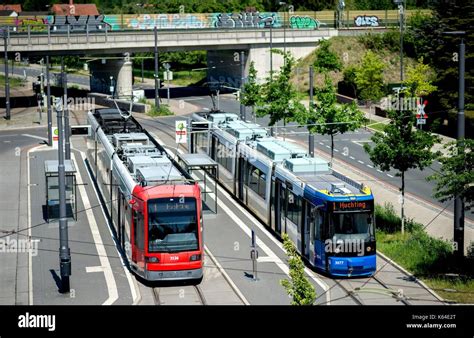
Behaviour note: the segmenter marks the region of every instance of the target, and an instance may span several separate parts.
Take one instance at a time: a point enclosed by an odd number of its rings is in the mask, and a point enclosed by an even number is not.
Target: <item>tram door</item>
[[[133,222],[132,227],[133,228],[132,233],[133,233],[132,240],[132,261],[136,264],[139,269],[143,270],[145,267],[144,257],[145,243],[145,222],[143,213],[144,207],[144,202],[135,198],[136,202],[133,206],[132,213]]]
[[[313,210],[312,214],[314,215],[311,222],[310,231],[311,232],[310,237],[313,238],[314,243],[315,244],[311,246],[315,248],[310,254],[310,258],[314,262],[315,266],[322,269],[326,269],[326,250],[323,231],[326,219],[325,218],[325,213],[320,210],[316,210],[316,208],[312,208]],[[311,257],[311,254],[315,255],[315,257]]]
[[[281,205],[282,207],[281,192],[281,181],[275,178],[275,229],[274,229],[277,234],[281,235],[281,218],[282,210]]]

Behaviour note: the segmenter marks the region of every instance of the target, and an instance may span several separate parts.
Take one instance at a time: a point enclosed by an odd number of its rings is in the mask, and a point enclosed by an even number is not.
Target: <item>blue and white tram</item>
[[[280,238],[285,232],[294,243],[300,253],[313,266],[333,276],[371,276],[376,268],[376,254],[374,200],[371,189],[331,169],[324,159],[317,157],[311,158],[304,149],[294,143],[267,136],[266,130],[258,125],[241,121],[235,114],[215,113],[196,113],[191,119],[190,152],[205,152],[219,163],[219,182],[246,206]]]

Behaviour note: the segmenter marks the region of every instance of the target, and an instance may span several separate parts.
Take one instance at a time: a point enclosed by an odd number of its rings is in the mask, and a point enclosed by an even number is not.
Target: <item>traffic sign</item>
[[[425,100],[422,105],[420,102],[417,106],[417,111],[416,115],[417,121],[417,125],[422,125],[426,124],[426,120],[428,117],[428,116],[424,110],[425,107],[427,106],[428,102],[429,101]]]
[[[53,144],[52,143],[53,149],[58,149],[59,135],[59,129],[56,127],[51,127],[52,136]]]
[[[186,144],[187,142],[187,122],[186,120],[183,120],[179,121],[175,121],[175,131],[176,143],[181,144],[179,143]]]

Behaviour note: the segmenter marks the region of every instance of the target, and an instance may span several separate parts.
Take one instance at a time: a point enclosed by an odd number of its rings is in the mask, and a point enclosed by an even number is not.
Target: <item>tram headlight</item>
[[[192,254],[194,255],[190,256],[190,261],[196,261],[201,260],[201,254]]]
[[[160,260],[156,257],[146,257],[145,259],[147,263],[159,263]]]
[[[368,253],[369,252],[371,251],[371,247],[369,246],[368,245],[366,249]]]

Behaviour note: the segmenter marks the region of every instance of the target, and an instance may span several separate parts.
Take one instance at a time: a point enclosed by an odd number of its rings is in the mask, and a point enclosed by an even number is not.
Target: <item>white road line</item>
[[[374,169],[374,167],[372,165],[368,164],[367,163],[367,167]]]
[[[382,173],[384,172],[379,169],[377,169],[377,172]]]
[[[319,142],[320,145],[324,145],[324,143],[323,142]]]
[[[30,189],[31,189],[30,180],[30,153],[35,149],[42,146],[39,146],[28,150],[27,155],[27,200],[28,205],[27,208],[27,220],[28,234],[28,238],[32,239],[31,220],[31,197],[30,199],[31,194]],[[33,286],[32,281],[33,277],[32,268],[32,250],[28,250],[28,280],[29,306],[33,305]]]
[[[22,134],[22,136],[24,136],[32,138],[41,140],[46,141],[48,141],[48,139],[43,137],[38,136],[29,134]]]
[[[132,305],[137,305],[141,299],[141,295],[135,278],[132,278],[130,272],[126,266],[122,256],[116,247],[117,253],[121,260],[122,264],[131,292],[133,301]],[[98,201],[100,201],[99,196],[94,184],[92,184],[94,192]],[[93,179],[90,174],[89,170],[85,169],[87,173],[91,182],[93,182]],[[79,151],[82,159],[84,163],[85,158],[85,154],[81,151]],[[104,210],[102,206],[101,207],[102,213],[106,221],[107,217]],[[113,234],[110,228],[111,227],[107,227],[112,238],[113,238]]]
[[[360,160],[358,160],[359,163],[364,164],[364,162]]]
[[[203,246],[207,254],[211,259],[227,281],[231,287],[237,295],[242,301],[245,305],[250,305],[250,304],[246,298],[238,288],[224,269],[208,248],[207,246]]]
[[[85,188],[83,184],[84,182],[79,169],[76,173],[76,178],[80,195],[86,212],[87,219],[93,238],[100,263],[100,266],[103,270],[108,291],[108,299],[101,305],[112,305],[119,298],[118,291],[115,279],[105,247],[103,243],[97,223]],[[74,153],[71,153],[71,158],[78,164]]]
[[[352,156],[349,156],[350,159],[354,160],[356,159]]]
[[[437,162],[438,164],[442,166],[442,163],[438,161]]]
[[[326,145],[326,148],[330,149],[330,146],[328,145]]]
[[[219,193],[227,198],[234,205],[236,209],[241,210],[248,219],[265,234],[266,234],[268,239],[269,239],[282,250],[284,251],[282,244],[273,235],[269,234],[267,229],[254,217],[239,205],[221,186],[217,185]],[[275,260],[275,263],[285,274],[289,276],[289,269],[287,265],[283,263],[279,257],[259,238],[257,238],[257,244],[268,256]],[[218,199],[217,203],[243,231],[251,239],[251,229],[227,207],[221,199]],[[326,303],[330,306],[330,295],[329,286],[315,275],[311,270],[305,267],[305,271],[324,291],[326,295]],[[153,133],[151,133],[160,144],[165,144],[162,140]],[[167,153],[174,155],[170,149],[166,149]],[[177,149],[177,152],[184,153],[181,149]]]
[[[387,173],[386,175],[392,178],[395,176],[392,175]]]
[[[334,149],[335,152],[339,152],[339,150],[338,149]]]

